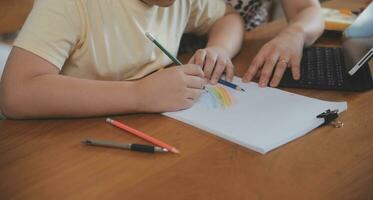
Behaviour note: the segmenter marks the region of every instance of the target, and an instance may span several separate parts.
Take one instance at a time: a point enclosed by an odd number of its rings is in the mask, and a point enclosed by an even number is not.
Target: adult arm
[[[262,88],[270,84],[271,87],[277,87],[287,67],[290,67],[292,72],[293,78],[296,80],[300,79],[300,63],[304,46],[310,46],[321,35],[324,29],[324,22],[319,2],[316,0],[306,0],[302,1],[292,0],[282,0],[282,4],[288,23],[285,29],[280,32],[276,37],[263,46],[253,60],[242,80],[245,82],[250,82],[256,74],[260,75],[259,84]],[[270,79],[273,73],[272,81]]]

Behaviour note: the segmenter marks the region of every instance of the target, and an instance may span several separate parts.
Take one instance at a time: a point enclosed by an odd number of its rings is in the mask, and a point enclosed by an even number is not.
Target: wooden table
[[[141,140],[105,123],[105,118],[46,120],[6,120],[0,122],[0,199],[157,199],[324,199],[373,199],[373,91],[359,93],[293,89],[285,89],[299,94],[331,101],[347,101],[349,108],[340,118],[346,124],[341,130],[328,126],[316,129],[307,135],[265,155],[260,154],[219,138],[193,127],[157,114],[141,114],[117,116],[115,118],[147,133],[168,142],[181,150],[181,155],[163,154],[145,154],[119,150],[88,147],[81,144],[81,140],[88,137],[127,142],[142,142]],[[234,59],[237,75],[242,75],[248,64],[262,44],[274,36],[284,25],[284,21],[277,21],[246,34],[244,46],[241,53]],[[338,43],[338,40],[322,39],[319,43]]]
[[[9,33],[14,32],[20,29],[22,26],[27,17],[27,16],[32,8],[34,0],[0,0],[0,34],[5,33]]]

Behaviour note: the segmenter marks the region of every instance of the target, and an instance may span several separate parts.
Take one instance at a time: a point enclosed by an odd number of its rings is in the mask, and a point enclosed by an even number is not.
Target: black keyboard
[[[363,90],[358,88],[355,88],[356,84],[351,84],[351,77],[347,73],[345,66],[343,54],[341,48],[333,47],[311,47],[304,49],[301,64],[301,79],[298,81],[293,80],[291,70],[289,69],[286,70],[282,79],[280,83],[280,87],[310,88],[315,89],[342,90]],[[363,88],[371,88],[372,83],[371,78],[369,67],[366,67],[368,71],[361,74],[370,75],[369,77],[365,76],[364,80],[368,85]],[[362,81],[360,77],[358,81]],[[362,71],[361,69],[358,71]]]
[[[309,48],[304,50],[304,56],[301,63],[301,75],[306,75],[305,79],[301,79],[301,84],[310,85],[318,85],[322,86],[326,85],[330,87],[342,87],[344,79],[342,70],[345,70],[341,67],[344,66],[342,57],[342,53],[340,48],[324,48],[316,47],[314,48]]]

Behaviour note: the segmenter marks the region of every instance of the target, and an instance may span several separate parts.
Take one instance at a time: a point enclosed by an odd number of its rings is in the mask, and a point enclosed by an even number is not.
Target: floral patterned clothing
[[[268,21],[268,10],[272,2],[272,0],[226,0],[227,4],[232,6],[243,18],[245,22],[245,25],[247,30],[251,30],[260,25]]]

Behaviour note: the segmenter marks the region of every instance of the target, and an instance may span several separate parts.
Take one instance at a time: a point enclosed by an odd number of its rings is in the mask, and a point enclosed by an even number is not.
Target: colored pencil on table
[[[105,147],[114,148],[125,149],[133,151],[145,152],[147,153],[164,152],[168,152],[168,150],[164,148],[156,146],[140,144],[139,144],[119,143],[111,141],[106,141],[90,139],[86,139],[81,142],[84,144],[92,146]]]
[[[129,132],[132,134],[137,136],[157,146],[164,148],[173,153],[177,153],[176,154],[180,153],[179,150],[172,146],[153,137],[133,128],[126,125],[118,121],[108,118],[105,121],[119,128]]]
[[[151,41],[164,53],[172,60],[174,64],[178,65],[182,65],[182,63],[174,56],[161,45],[151,34],[152,33],[146,32],[145,34],[147,38]],[[220,78],[217,82],[223,85],[239,91],[246,91],[237,85],[228,81],[224,80]]]

